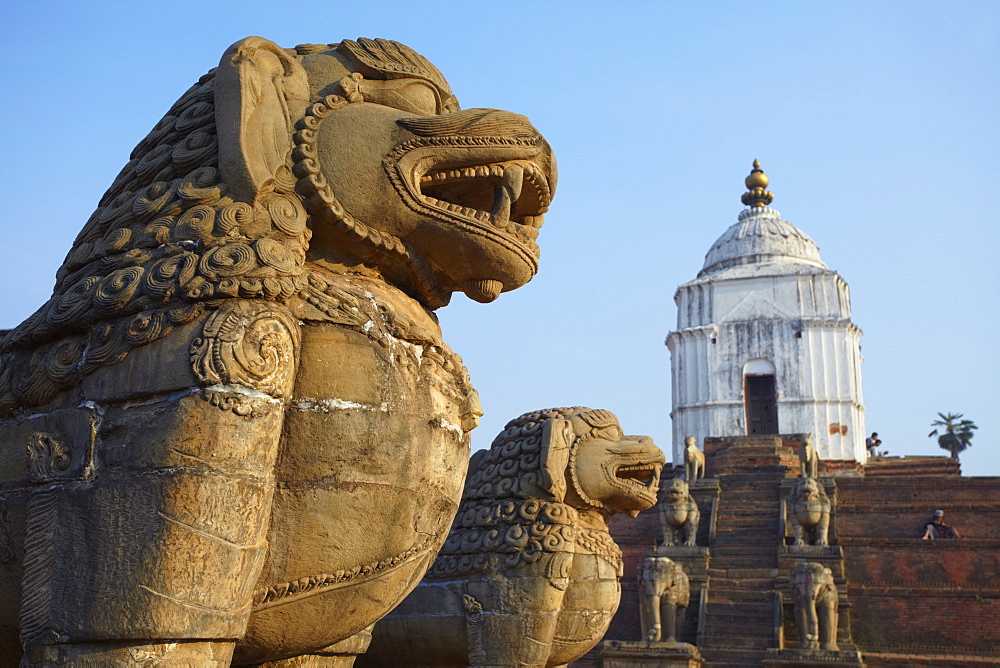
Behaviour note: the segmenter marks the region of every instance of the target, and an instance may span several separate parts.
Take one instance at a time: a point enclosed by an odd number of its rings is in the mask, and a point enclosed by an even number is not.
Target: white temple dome
[[[740,212],[737,222],[726,230],[712,246],[706,255],[704,266],[697,276],[701,277],[738,265],[756,263],[778,263],[803,264],[825,269],[825,265],[820,257],[818,246],[807,234],[782,218],[777,210],[764,206],[756,206]]]
[[[816,452],[823,461],[864,462],[866,428],[861,376],[860,329],[852,322],[849,288],[843,277],[825,266],[815,242],[770,207],[775,195],[767,190],[770,180],[755,160],[740,201],[747,207],[710,248],[698,277],[679,286],[673,298],[677,306],[677,326],[665,340],[671,356],[671,406],[673,462],[684,463],[686,438],[694,437],[696,442],[739,435],[811,434]]]

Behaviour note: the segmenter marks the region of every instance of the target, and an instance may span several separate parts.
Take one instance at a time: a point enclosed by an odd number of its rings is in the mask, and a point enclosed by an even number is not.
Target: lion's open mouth
[[[632,484],[640,486],[648,490],[654,490],[658,485],[662,465],[658,464],[637,464],[618,467],[615,472],[616,477]]]
[[[419,179],[421,198],[429,206],[479,221],[511,234],[518,232],[527,233],[531,239],[536,237],[551,198],[551,194],[546,178],[538,165],[528,160],[497,163],[427,171]]]

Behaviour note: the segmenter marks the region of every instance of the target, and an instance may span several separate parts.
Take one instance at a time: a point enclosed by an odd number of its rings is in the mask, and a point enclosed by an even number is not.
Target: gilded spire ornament
[[[773,193],[765,190],[770,180],[760,167],[760,161],[755,159],[753,163],[753,168],[750,174],[745,180],[745,184],[749,191],[742,195],[741,200],[743,204],[754,208],[765,207],[773,201],[774,197]]]

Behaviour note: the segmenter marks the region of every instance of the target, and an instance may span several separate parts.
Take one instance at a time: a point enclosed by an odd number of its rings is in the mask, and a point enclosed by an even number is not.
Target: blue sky
[[[993,207],[1000,171],[1000,3],[992,2],[568,2],[327,2],[17,3],[4,0],[0,59],[5,91],[0,107],[4,144],[0,186],[5,216],[0,254],[0,327],[13,327],[45,301],[67,248],[137,143],[188,86],[217,62],[229,43],[256,34],[286,46],[364,36],[397,39],[424,54],[445,73],[464,107],[499,107],[526,114],[549,139],[560,162],[559,190],[542,232],[543,265],[535,281],[487,306],[459,297],[440,313],[447,343],[464,357],[487,413],[473,441],[486,447],[505,422],[527,410],[578,403],[617,412],[627,432],[649,434],[670,451],[669,355],[662,341],[677,321],[672,297],[677,285],[695,277],[709,248],[741,211],[742,180],[757,157],[770,177],[775,209],[816,239],[825,262],[848,281],[862,340],[868,430],[878,430],[892,454],[944,454],[927,434],[937,411],[960,411],[981,426],[963,460],[966,475],[1000,475],[1000,445],[994,396],[1000,365],[1000,283],[997,272],[1000,237]]]

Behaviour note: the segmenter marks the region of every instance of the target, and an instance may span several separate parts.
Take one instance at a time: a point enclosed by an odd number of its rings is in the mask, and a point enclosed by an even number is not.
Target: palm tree
[[[933,431],[929,433],[928,437],[939,435],[939,428],[944,430],[938,437],[938,443],[941,448],[949,451],[953,459],[958,460],[958,455],[971,446],[971,440],[974,435],[972,431],[978,428],[971,420],[962,419],[964,414],[950,413],[938,413],[939,419],[932,422],[930,426],[935,427]]]

